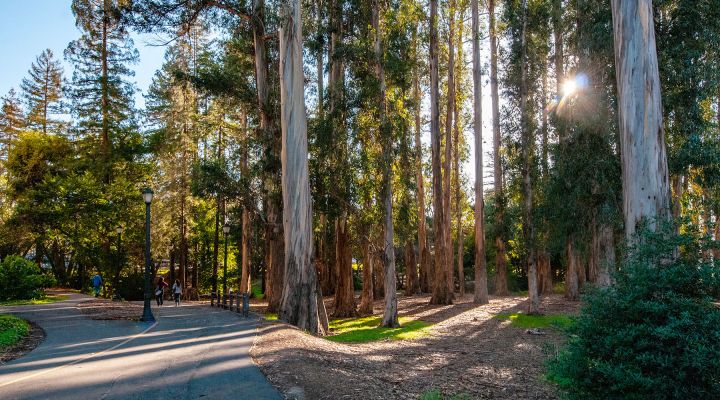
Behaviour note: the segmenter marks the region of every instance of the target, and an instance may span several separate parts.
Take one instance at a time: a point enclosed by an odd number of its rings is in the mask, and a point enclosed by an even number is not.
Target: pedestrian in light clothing
[[[99,274],[95,274],[92,279],[94,294],[97,298],[100,294],[101,287],[102,283],[102,278]]]
[[[180,282],[179,279],[176,279],[175,282],[172,287],[174,300],[176,306],[179,306],[180,298],[180,296],[182,292],[182,287]]]
[[[157,305],[162,307],[163,303],[164,288],[168,286],[168,284],[164,281],[163,277],[159,277],[158,280],[155,292]]]

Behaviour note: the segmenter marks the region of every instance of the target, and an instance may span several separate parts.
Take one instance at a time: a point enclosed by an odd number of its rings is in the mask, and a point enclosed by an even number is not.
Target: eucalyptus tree
[[[611,0],[615,49],[615,62],[617,82],[620,143],[622,164],[623,204],[626,238],[631,239],[636,231],[638,223],[645,221],[652,227],[659,227],[658,220],[668,219],[670,215],[670,192],[664,128],[661,101],[659,72],[656,48],[652,1],[640,0],[632,2]]]
[[[471,0],[472,27],[473,103],[473,120],[475,155],[475,223],[474,227],[475,241],[475,271],[474,302],[478,304],[484,304],[489,303],[487,287],[487,272],[485,252],[484,227],[483,220],[484,216],[483,169],[482,128],[482,90],[480,54],[479,0]],[[462,261],[462,253],[458,254]]]
[[[2,102],[0,109],[0,159],[4,160],[7,158],[8,150],[12,143],[17,137],[20,132],[26,127],[26,122],[21,103],[14,89],[10,89],[8,93],[1,98]]]

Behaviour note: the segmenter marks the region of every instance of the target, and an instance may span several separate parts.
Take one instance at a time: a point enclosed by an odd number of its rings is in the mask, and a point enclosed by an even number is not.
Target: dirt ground
[[[480,306],[472,305],[472,295],[468,294],[450,306],[428,306],[429,296],[399,297],[399,314],[432,323],[431,334],[427,337],[410,341],[390,340],[361,344],[342,344],[309,335],[284,323],[267,321],[259,328],[259,334],[251,353],[255,361],[273,384],[289,398],[322,399],[414,399],[431,390],[439,390],[445,395],[460,395],[473,399],[556,399],[554,389],[542,380],[543,364],[552,348],[564,340],[561,333],[549,328],[543,336],[527,334],[525,329],[512,327],[509,321],[493,318],[497,313],[523,311],[527,309],[527,297],[492,297],[489,305]],[[559,294],[543,298],[541,311],[546,314],[577,313],[579,303],[567,303]],[[374,311],[378,316],[382,313],[383,301],[375,301]],[[263,304],[256,301],[253,308],[262,311]],[[332,299],[327,297],[326,304],[331,314]]]
[[[18,342],[0,351],[0,365],[4,364],[10,361],[20,357],[36,348],[45,338],[45,334],[42,328],[41,328],[36,324],[30,321],[27,322],[30,324],[30,330],[27,336],[26,336]]]

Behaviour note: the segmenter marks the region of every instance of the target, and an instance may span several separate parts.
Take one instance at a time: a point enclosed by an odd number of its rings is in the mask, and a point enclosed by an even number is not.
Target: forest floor
[[[251,355],[271,382],[289,398],[322,399],[417,399],[430,391],[439,391],[445,396],[478,399],[552,399],[557,397],[551,385],[543,381],[544,362],[552,351],[565,340],[562,332],[552,328],[542,330],[544,335],[529,334],[527,329],[513,326],[509,320],[495,317],[499,314],[523,312],[527,311],[527,297],[491,297],[489,305],[477,306],[472,303],[472,293],[448,306],[429,306],[429,296],[398,297],[399,316],[432,323],[427,336],[411,340],[385,340],[359,344],[339,343],[307,334],[287,324],[275,321],[265,321],[260,327]],[[566,302],[560,294],[542,298],[541,312],[548,315],[565,315],[578,313],[579,302]],[[374,314],[381,315],[385,304],[380,300],[374,303]],[[265,303],[253,301],[253,310],[262,313]],[[332,297],[325,299],[328,315],[332,314]]]

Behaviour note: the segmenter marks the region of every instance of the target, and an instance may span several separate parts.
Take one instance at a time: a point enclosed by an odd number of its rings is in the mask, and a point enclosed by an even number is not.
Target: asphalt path
[[[44,328],[46,339],[33,351],[0,367],[0,399],[20,399],[24,400],[47,399],[71,400],[82,399],[241,399],[282,399],[253,362],[249,354],[256,334],[257,319],[245,319],[236,313],[198,304],[186,304],[176,307],[171,303],[160,308],[152,307],[157,322],[153,324],[128,321],[102,321],[86,319],[76,306],[91,297],[71,293],[69,300],[44,305],[0,307],[0,313],[11,313],[35,322]]]

